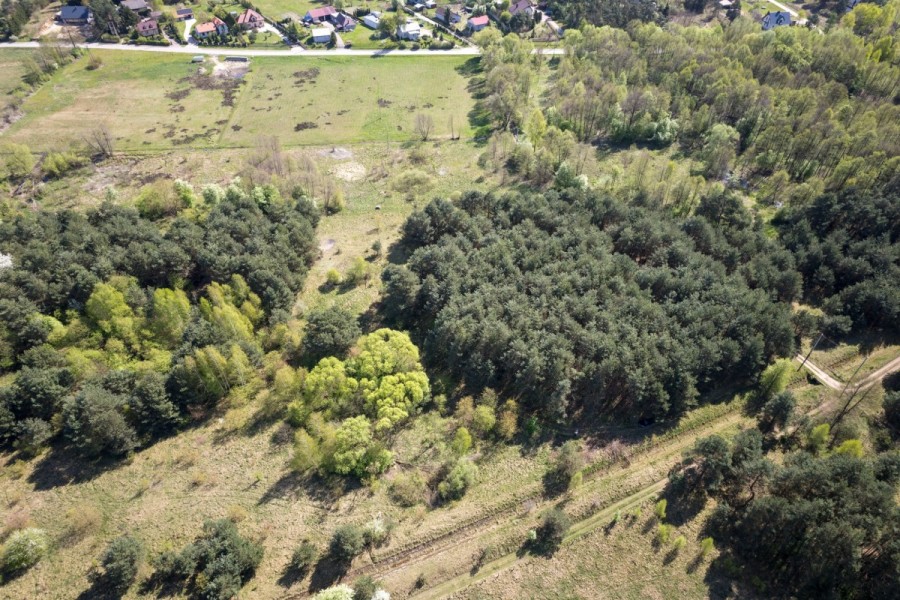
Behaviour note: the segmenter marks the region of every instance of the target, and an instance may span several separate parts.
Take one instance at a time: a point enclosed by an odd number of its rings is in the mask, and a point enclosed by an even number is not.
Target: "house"
[[[452,7],[447,6],[438,8],[435,14],[435,20],[440,23],[451,25],[458,24],[461,20],[461,15],[453,10]]]
[[[778,11],[774,12],[767,12],[762,19],[763,30],[767,31],[780,26],[788,26],[792,24],[790,12],[782,11]]]
[[[342,13],[337,13],[329,19],[336,31],[343,32],[349,32],[354,30],[357,24],[354,19]]]
[[[262,16],[257,12],[251,9],[247,9],[237,17],[236,23],[240,28],[246,30],[257,29],[263,26],[265,22]]]
[[[333,15],[337,14],[339,12],[332,6],[325,6],[308,11],[303,18],[303,22],[317,24],[327,20]]]
[[[92,14],[89,8],[82,6],[63,6],[58,14],[58,18],[61,23],[69,25],[81,25],[89,23],[93,20]]]
[[[466,28],[469,33],[474,33],[482,30],[487,27],[489,23],[489,19],[487,15],[482,15],[482,16],[470,18],[467,23]]]
[[[510,4],[508,11],[513,16],[524,13],[525,15],[530,17],[534,15],[535,11],[535,3],[531,0],[519,0]]]
[[[381,12],[373,12],[364,16],[362,20],[363,24],[371,29],[375,30],[379,29]]]
[[[176,9],[176,21],[184,21],[189,20],[194,18],[193,12],[191,8],[185,8],[181,9]]]
[[[141,13],[148,12],[150,8],[146,0],[121,0],[120,6],[128,9],[136,13]]]
[[[398,26],[397,33],[398,38],[402,40],[417,41],[421,35],[421,27],[416,21],[408,21],[407,22]]]
[[[158,23],[155,19],[147,18],[142,20],[135,25],[135,28],[140,36],[145,37],[150,37],[159,35],[160,32]]]
[[[195,38],[204,39],[214,35],[228,35],[228,27],[222,20],[216,17],[211,21],[198,25],[195,29]]]
[[[319,28],[313,28],[311,32],[312,34],[312,41],[315,43],[323,43],[327,44],[331,41],[332,29],[325,27],[321,27]]]
[[[425,0],[424,3],[425,8],[430,9],[432,9],[436,7],[436,2],[433,0]]]

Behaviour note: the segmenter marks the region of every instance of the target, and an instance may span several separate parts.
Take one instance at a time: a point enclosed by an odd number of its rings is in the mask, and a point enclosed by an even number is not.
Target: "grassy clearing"
[[[810,360],[839,381],[846,382],[852,378],[857,381],[872,373],[900,355],[900,341],[871,332],[851,336],[838,345],[823,339],[810,356]],[[808,353],[813,340],[804,340],[801,350],[804,356]]]
[[[27,50],[8,50],[0,52],[0,112],[14,103],[13,91],[22,83],[21,79],[25,72],[22,62],[31,52]]]
[[[147,53],[138,60],[127,53],[98,51],[104,67],[89,72],[83,59],[63,69],[22,105],[26,116],[3,136],[40,150],[75,143],[100,124],[105,124],[115,136],[119,151],[161,150],[187,146],[197,148],[250,147],[262,135],[278,135],[284,145],[326,145],[376,141],[407,141],[415,138],[414,121],[417,112],[431,114],[435,121],[433,137],[449,137],[449,123],[452,116],[456,133],[466,139],[471,133],[468,117],[474,103],[467,90],[467,78],[456,71],[466,62],[466,57],[395,57],[373,58],[344,57],[308,59],[288,57],[255,58],[242,84],[230,78],[201,76],[186,56]],[[203,68],[213,69],[209,61]]]

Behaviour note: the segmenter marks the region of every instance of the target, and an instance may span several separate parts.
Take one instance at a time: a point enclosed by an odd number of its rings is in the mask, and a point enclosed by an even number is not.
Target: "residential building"
[[[410,20],[405,23],[398,26],[397,33],[398,38],[402,40],[413,41],[419,40],[421,33],[421,28],[418,22]]]
[[[197,25],[194,30],[195,37],[199,39],[204,39],[214,35],[227,35],[228,31],[228,27],[222,20],[215,16],[212,21]]]
[[[375,30],[379,29],[381,14],[380,12],[372,12],[367,15],[365,15],[362,19],[363,24],[371,29]]]
[[[313,43],[323,43],[327,44],[331,41],[332,29],[325,27],[321,27],[319,28],[313,28],[311,32],[312,36]]]
[[[84,6],[63,6],[58,14],[58,18],[61,23],[69,25],[81,25],[86,24],[92,21],[93,17],[90,9]]]
[[[241,29],[248,30],[261,28],[265,23],[263,17],[259,13],[252,9],[247,9],[237,17],[236,23]]]
[[[303,18],[304,22],[317,24],[328,20],[333,15],[337,14],[339,12],[332,6],[324,6],[326,7],[321,7],[308,11]]]
[[[194,17],[193,12],[191,8],[185,8],[181,9],[176,9],[176,21],[183,21],[195,18]]]
[[[767,31],[780,26],[788,26],[792,24],[791,15],[785,11],[778,11],[774,12],[767,12],[767,14],[763,16],[762,21],[763,30]]]
[[[128,9],[136,13],[141,13],[148,12],[150,8],[146,0],[121,0],[120,6]]]
[[[135,28],[140,36],[145,37],[150,37],[158,35],[160,32],[158,22],[154,19],[150,18],[142,19],[142,20],[135,25]]]
[[[439,23],[447,25],[455,25],[461,21],[461,15],[457,12],[454,11],[452,7],[448,6],[444,7],[440,7],[436,10],[435,19]]]
[[[518,1],[511,3],[508,10],[512,16],[522,13],[530,17],[534,15],[536,8],[536,6],[533,0],[518,0]]]
[[[489,25],[489,19],[487,15],[483,15],[478,17],[473,17],[469,19],[466,25],[466,29],[471,33],[474,33],[482,30]]]

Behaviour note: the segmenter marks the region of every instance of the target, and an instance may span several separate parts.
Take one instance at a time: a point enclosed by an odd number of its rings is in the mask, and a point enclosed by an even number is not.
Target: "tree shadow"
[[[470,77],[482,73],[483,70],[480,57],[475,57],[468,59],[463,63],[454,68],[457,73],[465,77]]]
[[[680,552],[678,548],[674,548],[667,552],[663,560],[663,565],[669,565],[676,559]]]
[[[278,585],[284,588],[290,588],[304,580],[309,573],[309,568],[298,569],[290,564],[288,564],[283,571],[277,581]]]
[[[705,556],[701,553],[698,553],[689,563],[685,571],[689,574],[694,574],[700,567],[703,564]]]
[[[349,570],[350,564],[335,557],[330,553],[325,555],[317,562],[310,579],[309,592],[314,593],[318,591],[332,586],[340,582]]]
[[[36,491],[44,491],[67,485],[84,483],[93,479],[106,472],[118,467],[123,463],[122,459],[102,458],[91,461],[80,457],[71,447],[54,447],[38,461],[28,479]]]
[[[281,476],[262,496],[257,503],[258,506],[270,503],[276,500],[295,501],[304,496],[319,504],[324,508],[328,507],[337,499],[349,492],[360,487],[360,483],[340,478],[326,478],[290,471]]]
[[[123,590],[114,588],[104,575],[92,579],[92,583],[90,587],[77,596],[77,600],[118,600],[127,594],[128,590],[127,588]]]

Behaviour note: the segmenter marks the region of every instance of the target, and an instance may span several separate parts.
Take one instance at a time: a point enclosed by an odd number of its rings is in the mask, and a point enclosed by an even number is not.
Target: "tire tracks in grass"
[[[365,575],[383,577],[398,570],[434,557],[447,550],[486,533],[503,527],[537,510],[542,510],[558,502],[559,498],[546,499],[540,486],[532,486],[526,490],[449,531],[435,535],[426,540],[396,550],[380,557],[373,557],[373,562],[347,571],[342,580],[349,580]],[[679,455],[698,437],[724,430],[745,420],[740,413],[744,402],[736,401],[725,406],[721,414],[715,414],[671,435],[665,435],[638,445],[621,460],[602,460],[585,467],[584,484],[570,495],[570,501],[584,500],[610,480],[636,477],[656,463],[670,458],[674,454]],[[624,499],[614,495],[611,506],[617,506],[623,501],[637,495],[643,497],[655,494],[665,485],[667,477],[627,491]],[[309,591],[285,595],[285,598],[295,599],[311,597]],[[610,507],[595,511],[579,523],[588,523]],[[534,509],[525,509],[528,503],[534,503]]]

